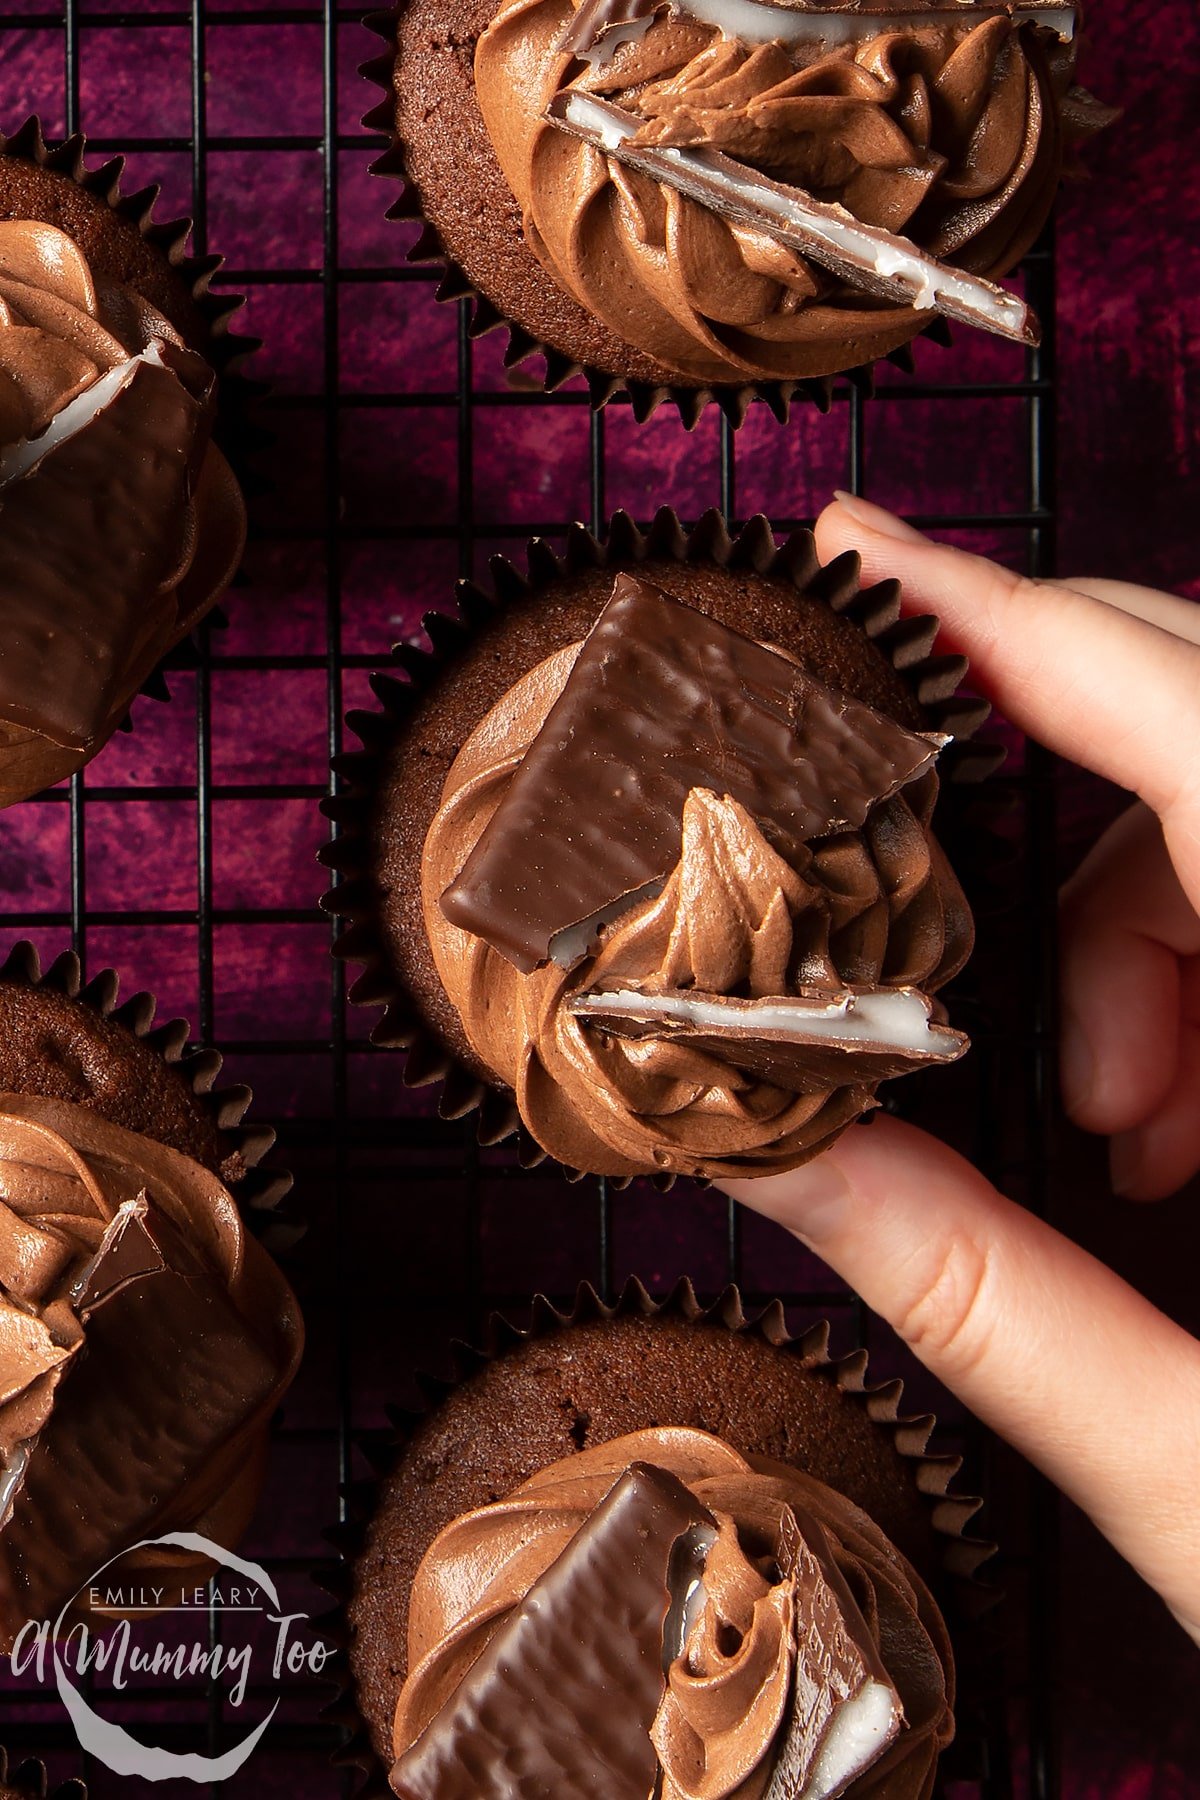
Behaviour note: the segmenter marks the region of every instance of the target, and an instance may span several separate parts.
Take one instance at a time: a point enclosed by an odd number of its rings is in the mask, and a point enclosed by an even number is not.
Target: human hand
[[[818,526],[818,545],[825,561],[851,547],[860,550],[868,577],[897,572],[905,582],[906,604],[937,612],[978,679],[1007,717],[1047,746],[1138,794],[1141,800],[1106,833],[1063,892],[1061,915],[1062,1091],[1067,1114],[1083,1128],[1110,1136],[1113,1186],[1129,1198],[1154,1199],[1174,1191],[1200,1167],[1200,605],[1131,584],[1087,579],[1037,586],[980,559],[934,544],[878,508],[857,500],[828,507]]]
[[[1071,1115],[1091,1129],[1113,1133],[1113,1175],[1125,1192],[1144,1198],[1169,1191],[1200,1165],[1200,633],[1189,603],[1116,584],[1039,585],[930,541],[874,506],[844,500],[826,510],[816,529],[822,559],[857,548],[868,579],[900,576],[907,610],[933,610],[1003,714],[1048,746],[1135,792],[1142,802],[1112,828],[1069,885],[1063,899],[1064,1092]],[[819,1160],[785,1176],[720,1184],[745,1203],[786,1225],[847,1279],[947,1385],[1082,1506],[1200,1643],[1200,1345],[1099,1262],[1001,1194],[956,1153],[909,1126],[882,1117],[868,1129],[852,1128]]]

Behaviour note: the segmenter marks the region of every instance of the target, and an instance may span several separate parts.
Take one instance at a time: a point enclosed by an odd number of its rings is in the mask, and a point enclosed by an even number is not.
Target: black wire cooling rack
[[[252,819],[301,807],[314,851],[326,832],[316,806],[332,789],[310,762],[298,780],[278,761],[261,780],[214,760],[214,734],[285,678],[305,687],[304,742],[323,759],[341,750],[343,711],[388,650],[388,625],[358,620],[363,585],[346,572],[365,544],[387,559],[398,592],[424,546],[443,556],[445,580],[473,574],[486,552],[536,533],[560,538],[576,515],[601,529],[615,490],[630,491],[629,407],[589,415],[581,388],[549,395],[504,381],[460,301],[452,345],[426,268],[407,265],[401,225],[367,258],[346,247],[343,198],[352,183],[356,220],[372,139],[347,126],[373,99],[353,68],[373,50],[356,9],[327,4],[154,8],[32,4],[0,13],[0,86],[6,130],[32,111],[89,134],[89,153],[128,152],[135,176],[186,160],[197,252],[220,248],[242,168],[262,181],[252,229],[271,234],[271,258],[234,254],[215,284],[263,300],[302,298],[311,327],[262,409],[270,433],[248,560],[257,603],[285,615],[289,597],[270,588],[276,548],[312,561],[306,634],[239,651],[208,629],[170,677],[171,707],[138,702],[134,740],[146,753],[113,780],[107,759],[37,804],[45,841],[61,846],[61,881],[0,891],[0,934],[76,951],[88,970],[119,961],[128,991],[149,984],[145,961],[175,969],[194,1002],[197,1040],[217,1043],[261,1091],[255,1115],[275,1115],[282,1163],[299,1171],[293,1211],[310,1225],[292,1260],[311,1330],[307,1364],[277,1432],[268,1514],[249,1546],[306,1611],[323,1607],[307,1576],[356,1466],[355,1431],[380,1421],[383,1401],[409,1397],[409,1358],[437,1362],[435,1343],[499,1306],[519,1309],[537,1285],[565,1300],[581,1278],[611,1295],[630,1271],[658,1290],[689,1271],[706,1292],[738,1279],[752,1302],[780,1289],[796,1323],[830,1315],[840,1348],[865,1340],[885,1374],[903,1361],[850,1293],[782,1237],[710,1195],[610,1193],[602,1181],[567,1188],[553,1172],[520,1172],[506,1150],[483,1152],[401,1092],[394,1058],[370,1048],[362,1018],[347,1014],[345,970],[330,958],[316,863],[307,893],[247,898],[244,875],[230,879],[222,847]],[[770,471],[799,442],[831,445],[838,483],[858,493],[891,488],[908,421],[933,404],[967,453],[981,424],[1003,419],[1012,439],[999,489],[950,506],[935,475],[906,500],[910,518],[986,546],[1036,575],[1054,570],[1054,246],[1047,240],[1026,261],[1025,290],[1047,328],[1041,349],[979,373],[965,345],[920,356],[916,375],[887,375],[876,398],[842,385],[825,420],[805,405],[753,446],[710,408],[686,451],[688,512],[715,504],[736,519],[749,491],[782,531],[810,522]],[[1050,1153],[1055,823],[1050,761],[1031,746],[987,790],[1014,853],[976,886],[980,913],[1013,949],[999,1001],[968,971],[957,1006],[977,1041],[968,1078],[914,1089],[915,1107],[1040,1212],[1052,1205]],[[950,1405],[947,1444],[967,1456],[963,1488],[996,1495],[983,1527],[1006,1540],[1005,1671],[973,1702],[945,1771],[956,1795],[1052,1797],[1057,1788],[1054,1688],[1055,1503]],[[339,1733],[318,1719],[324,1693],[313,1683],[292,1685],[250,1767],[225,1792],[349,1793],[354,1779],[327,1764]],[[451,362],[431,387],[388,379],[366,392],[342,379],[348,299],[370,288],[414,323],[446,346]],[[386,433],[399,419],[398,449],[380,451],[381,479],[403,492],[424,435],[444,445],[450,510],[360,520],[348,496],[347,421]],[[0,1697],[0,1738],[17,1754],[45,1754],[56,1777],[82,1772],[98,1796],[137,1786],[81,1765],[62,1709],[5,1680]],[[113,893],[108,874],[121,837],[149,847],[166,831],[195,872],[182,894]],[[518,435],[530,495],[548,493],[546,517],[512,519],[480,494],[479,470],[504,458],[499,429]],[[538,459],[539,431],[566,408],[579,420],[578,498],[561,507]],[[194,1740],[197,1711],[172,1691],[144,1688],[124,1722],[178,1748]],[[321,192],[308,251],[289,260],[265,194],[297,195],[300,164]],[[283,946],[254,1007],[237,1004],[239,930]],[[150,44],[174,83],[158,114],[151,94],[132,130],[125,82]],[[311,130],[275,129],[281,65],[293,55]],[[248,69],[252,88],[235,131],[210,69],[219,35],[221,70]],[[212,1749],[229,1741],[234,1725],[215,1688],[200,1700]],[[682,428],[664,413],[653,423],[667,466],[682,442]],[[23,854],[11,835],[21,809],[0,819],[0,870]],[[645,486],[643,513],[679,497]],[[393,194],[380,182],[370,201],[380,219]],[[170,723],[171,753],[155,748]]]

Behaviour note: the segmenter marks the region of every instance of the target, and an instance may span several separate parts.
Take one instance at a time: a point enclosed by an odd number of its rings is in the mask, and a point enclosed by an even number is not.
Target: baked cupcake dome
[[[530,1333],[518,1333],[496,1320],[484,1352],[461,1352],[457,1381],[430,1387],[430,1411],[401,1421],[398,1444],[380,1455],[383,1476],[360,1496],[362,1521],[351,1530],[345,1575],[346,1695],[337,1715],[360,1727],[346,1754],[370,1772],[369,1793],[384,1793],[383,1772],[391,1766],[400,1689],[410,1671],[408,1605],[418,1570],[440,1534],[563,1461],[566,1477],[579,1453],[604,1461],[604,1447],[638,1432],[646,1452],[667,1426],[717,1437],[730,1457],[761,1459],[807,1473],[873,1519],[913,1569],[922,1588],[949,1565],[968,1576],[989,1551],[960,1537],[977,1503],[946,1497],[954,1463],[925,1455],[930,1420],[905,1426],[898,1417],[899,1383],[868,1396],[863,1389],[864,1355],[830,1364],[825,1351],[827,1327],[790,1340],[777,1306],[749,1325],[732,1290],[716,1305],[702,1310],[685,1282],[660,1305],[632,1282],[615,1307],[605,1307],[585,1288],[569,1318],[539,1300]],[[670,1456],[661,1435],[656,1454]]]
[[[584,639],[612,596],[616,576],[630,573],[745,639],[773,646],[817,679],[910,731],[967,736],[987,709],[956,695],[962,660],[928,657],[934,621],[900,621],[893,585],[859,594],[855,558],[821,571],[808,533],[777,547],[765,521],[756,520],[733,541],[715,514],[689,536],[665,513],[645,538],[618,515],[603,547],[580,529],[561,564],[540,544],[531,551],[531,580],[501,568],[498,600],[467,589],[461,626],[434,615],[428,622],[435,655],[396,651],[411,683],[384,677],[375,683],[385,713],[350,718],[368,748],[343,764],[350,791],[330,807],[343,823],[343,837],[325,856],[349,878],[325,902],[352,922],[338,950],[368,964],[353,997],[388,1006],[376,1041],[408,1047],[407,1081],[445,1080],[443,1110],[455,1114],[482,1105],[481,1136],[488,1142],[512,1129],[514,1091],[533,1141],[525,1153],[551,1152],[569,1167],[606,1174],[760,1172],[804,1160],[866,1104],[857,1078],[776,1083],[772,1094],[711,1078],[703,1086],[730,1092],[713,1107],[679,1108],[660,1131],[666,1108],[600,1097],[609,1114],[624,1105],[614,1133],[589,1118],[577,1133],[574,1121],[590,1103],[568,1070],[560,1081],[562,1038],[540,1039],[537,1017],[557,1034],[575,997],[517,984],[510,963],[482,966],[473,946],[442,942],[438,887],[467,842],[458,832],[452,764],[473,734],[506,757],[503,721],[518,714],[519,681]],[[853,847],[840,884],[860,897],[848,910],[873,919],[870,981],[939,985],[970,949],[970,921],[956,883],[926,830],[937,778],[926,773],[910,791],[919,813],[899,831],[915,860],[880,884]],[[841,971],[851,979],[865,945],[839,903],[834,937],[848,950]],[[766,886],[791,883],[763,847],[745,852],[767,868]],[[950,745],[950,766],[969,766],[971,750]],[[757,993],[781,993],[761,964]],[[472,768],[460,786],[468,798],[484,777]],[[724,993],[743,992],[742,974],[730,968]],[[750,909],[774,904],[765,887]],[[550,1079],[530,1067],[531,1046]],[[812,1100],[796,1110],[782,1093]],[[796,918],[808,908],[793,892]]]
[[[34,120],[0,145],[0,615],[6,644],[0,692],[0,805],[28,796],[80,768],[102,748],[163,656],[190,631],[225,589],[241,558],[246,517],[237,482],[212,436],[217,410],[217,367],[229,364],[228,316],[236,302],[211,300],[207,285],[220,259],[185,256],[186,221],[160,227],[151,218],[156,189],[123,199],[119,160],[88,172],[82,137],[49,151]]]
[[[567,4],[565,0],[411,0],[375,20],[391,51],[365,71],[387,88],[388,100],[367,120],[393,135],[379,172],[405,175],[411,187],[397,212],[422,216],[433,230],[418,248],[450,260],[447,296],[463,291],[460,277],[483,298],[479,324],[508,323],[514,357],[544,349],[550,387],[582,367],[598,400],[624,383],[639,399],[671,393],[691,419],[689,395],[763,392],[779,408],[799,382],[821,395],[829,376],[892,354],[931,322],[928,266],[908,290],[848,275],[753,223],[679,192],[668,166],[633,166],[547,116],[575,95],[597,98],[632,118],[640,151],[728,154],[739,170],[787,185],[889,237],[880,270],[915,251],[989,281],[1014,267],[1046,221],[1061,168],[1064,143],[1100,119],[1072,90],[1076,11],[1058,8],[1063,33],[1011,17],[1012,7],[876,8],[807,9],[742,7],[736,16],[707,4],[660,9]],[[859,12],[896,15],[863,25]]]
[[[34,945],[18,942],[0,965],[0,1091],[33,1094],[84,1106],[123,1129],[154,1139],[214,1172],[250,1216],[272,1212],[291,1188],[292,1176],[279,1168],[259,1166],[276,1139],[273,1128],[246,1118],[253,1095],[245,1084],[218,1085],[223,1059],[214,1048],[189,1048],[190,1027],[184,1019],[156,1023],[156,999],[142,990],[122,1000],[117,972],[106,969],[84,983],[78,957],[65,951],[44,970]]]

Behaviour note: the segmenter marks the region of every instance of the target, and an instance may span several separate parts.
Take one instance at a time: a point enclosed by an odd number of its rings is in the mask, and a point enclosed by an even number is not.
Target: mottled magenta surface
[[[311,1349],[285,1420],[250,1554],[282,1557],[295,1606],[321,1609],[305,1571],[338,1509],[338,1423],[344,1394],[355,1426],[375,1426],[449,1329],[470,1329],[480,1302],[602,1277],[596,1194],[514,1171],[505,1151],[485,1153],[474,1182],[463,1179],[467,1134],[437,1122],[430,1097],[401,1087],[393,1058],[366,1053],[370,1016],[350,1010],[345,1093],[329,1046],[343,1025],[318,903],[329,746],[345,707],[371,703],[366,674],[395,638],[419,639],[421,612],[448,601],[463,527],[476,570],[530,526],[559,529],[591,510],[589,416],[580,404],[475,406],[469,457],[460,442],[456,309],[435,306],[429,282],[397,278],[412,229],[383,221],[390,193],[366,173],[371,149],[356,123],[370,96],[355,67],[375,43],[349,12],[325,33],[319,7],[225,1],[203,30],[204,191],[192,194],[192,30],[181,12],[165,24],[147,0],[108,0],[78,11],[80,121],[107,148],[134,148],[131,185],[161,181],[164,213],[200,211],[231,287],[248,295],[241,326],[264,340],[253,371],[275,387],[267,418],[276,444],[258,455],[253,541],[206,674],[173,672],[169,707],[147,700],[86,776],[82,867],[87,913],[79,944],[92,971],[111,963],[228,1048],[230,1074],[256,1086],[258,1111],[281,1125],[280,1157],[299,1171],[293,1210],[311,1226],[291,1264],[309,1316]],[[1060,571],[1128,575],[1196,592],[1194,379],[1200,259],[1194,144],[1200,28],[1193,0],[1092,0],[1086,78],[1127,113],[1094,149],[1059,211],[1058,367]],[[914,1405],[936,1404],[990,1498],[982,1526],[1005,1545],[1005,1674],[988,1701],[989,1775],[974,1712],[948,1790],[956,1796],[1031,1792],[1030,1717],[1048,1719],[1068,1800],[1179,1800],[1200,1795],[1200,1657],[1083,1520],[1064,1509],[1061,1561],[1048,1560],[1019,1459],[967,1431],[956,1407],[916,1370]],[[980,951],[959,996],[978,1043],[970,1062],[908,1095],[908,1110],[980,1157],[1015,1196],[1036,1196],[1039,1151],[1024,1106],[1032,1045],[1028,805],[1017,745],[1006,772],[954,829],[979,907]],[[866,490],[881,500],[930,518],[1025,511],[1028,413],[1023,399],[955,397],[954,383],[1021,379],[1019,352],[962,335],[952,351],[921,345],[918,374],[938,391],[911,399],[893,370],[864,412]],[[1108,1196],[1099,1147],[1058,1131],[1048,1171],[1052,1215],[1197,1328],[1195,1193],[1136,1213]],[[756,408],[736,442],[734,509],[810,518],[848,474],[848,404],[841,398],[827,418],[801,407],[786,427]],[[666,410],[641,427],[619,406],[603,418],[603,508],[700,510],[719,499],[720,423],[710,412],[690,436]],[[656,1195],[639,1185],[612,1200],[607,1272],[662,1287],[683,1270],[714,1291],[729,1270],[727,1211],[711,1194]],[[0,949],[25,934],[52,954],[71,942],[70,815],[62,793],[0,817]],[[54,133],[66,126],[62,0],[26,0],[21,22],[0,25],[0,122],[10,128],[35,109]],[[843,1348],[856,1334],[848,1298],[829,1274],[773,1227],[745,1218],[739,1254],[746,1287],[804,1295],[797,1320],[831,1312]],[[314,1796],[342,1791],[319,1742],[290,1737],[262,1750],[230,1792]],[[0,1679],[0,1734],[48,1750],[56,1773],[75,1769],[58,1702],[33,1702]],[[1098,784],[1067,771],[1060,780],[1059,872],[1071,866],[1119,802]],[[207,680],[211,721],[211,890],[197,864],[197,692]],[[325,281],[323,63],[327,51],[336,71],[335,215],[328,228],[340,282]],[[1014,562],[1026,556],[1026,532],[1003,521],[953,535]],[[472,350],[476,394],[528,393],[508,384],[495,335]],[[312,1684],[290,1694],[280,1718],[301,1729],[324,1697]],[[882,1330],[865,1323],[879,1369],[914,1373]],[[212,897],[211,988],[197,908]],[[92,1771],[97,1795],[137,1788]]]

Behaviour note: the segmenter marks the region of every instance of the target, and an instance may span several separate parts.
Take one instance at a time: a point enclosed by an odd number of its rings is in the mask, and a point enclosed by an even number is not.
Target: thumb
[[[1194,1499],[1200,1466],[1200,1345],[1098,1261],[1000,1193],[955,1152],[910,1126],[881,1117],[866,1128],[853,1128],[815,1162],[783,1176],[721,1184],[730,1194],[792,1230],[860,1293],[941,1380],[1080,1505],[1200,1641],[1200,1512]]]

